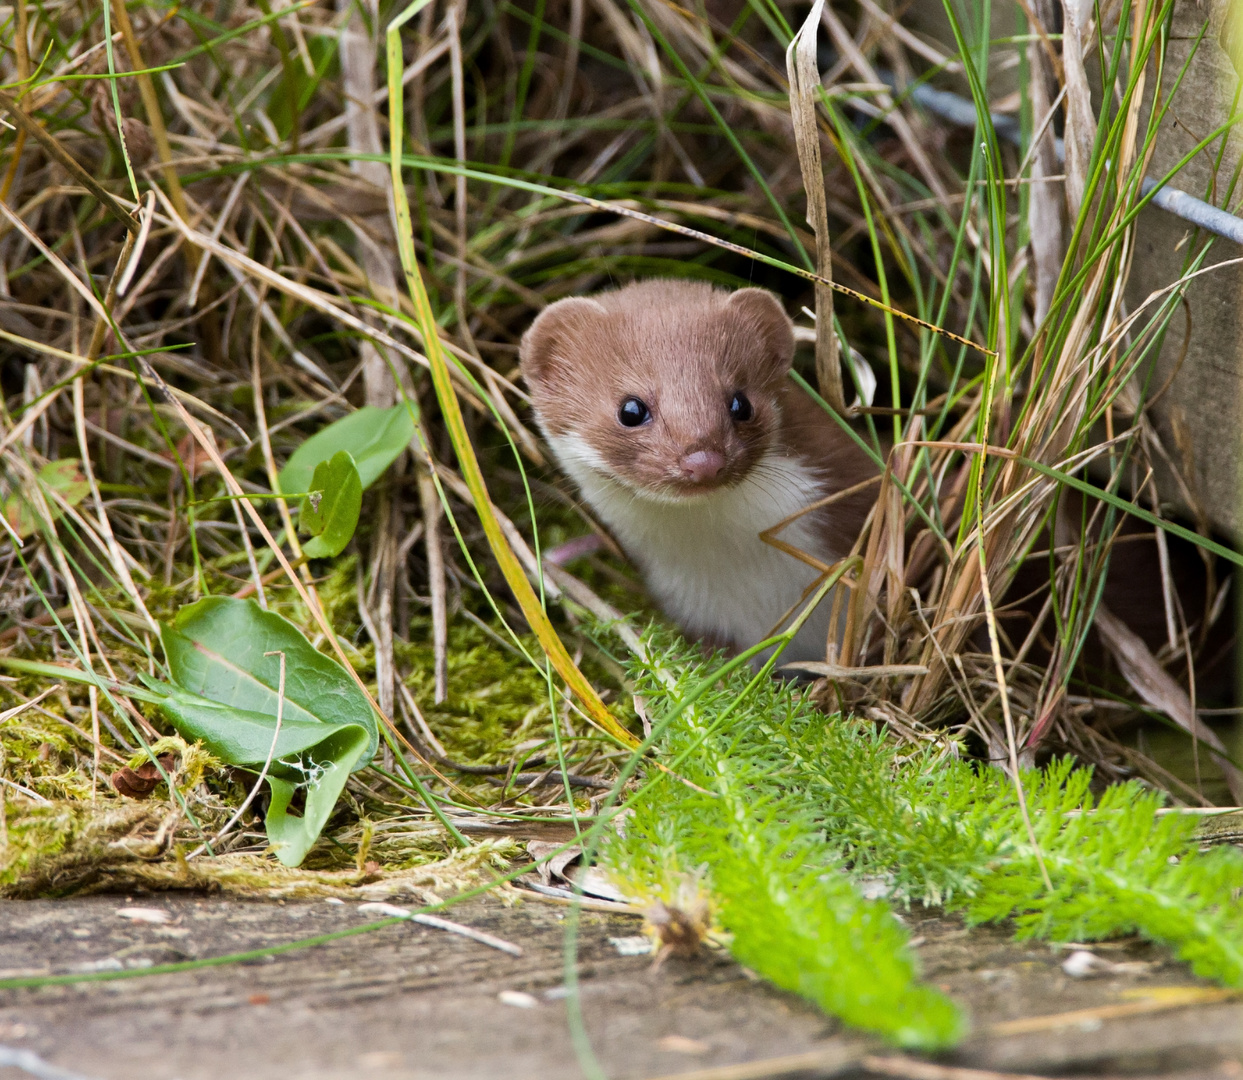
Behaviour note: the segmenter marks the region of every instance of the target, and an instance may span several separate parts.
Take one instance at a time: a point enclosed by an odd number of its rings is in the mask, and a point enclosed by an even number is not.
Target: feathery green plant
[[[858,884],[883,879],[894,902],[942,904],[974,923],[1015,918],[1019,936],[1055,940],[1095,940],[1133,932],[1169,947],[1199,975],[1243,986],[1243,904],[1234,893],[1243,877],[1243,855],[1231,847],[1199,852],[1193,842],[1194,818],[1160,813],[1163,797],[1134,783],[1113,786],[1097,799],[1090,791],[1091,772],[1064,760],[1023,776],[1035,833],[1054,888],[1045,890],[1035,852],[1026,835],[1013,782],[1002,772],[963,759],[948,738],[902,748],[871,723],[823,715],[803,701],[797,687],[733,674],[683,709],[664,736],[658,752],[671,773],[653,773],[602,855],[609,869],[630,891],[672,904],[688,876],[703,875],[736,957],[778,985],[802,994],[849,1023],[880,1033],[900,1045],[931,1047],[953,1042],[963,1028],[951,1005],[918,982],[903,930],[883,903],[863,899]],[[711,670],[711,663],[655,630],[632,671],[653,715],[678,705]],[[729,710],[728,726],[713,721]]]

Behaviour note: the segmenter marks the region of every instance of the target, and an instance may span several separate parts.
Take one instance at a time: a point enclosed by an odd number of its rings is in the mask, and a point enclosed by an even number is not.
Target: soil
[[[454,906],[447,917],[522,947],[520,958],[440,929],[405,923],[256,962],[105,982],[0,991],[0,1063],[25,1050],[63,1071],[42,1075],[110,1080],[268,1080],[493,1080],[501,1077],[558,1080],[591,1075],[574,1049],[564,994],[565,909],[533,900],[511,905],[491,896]],[[1071,978],[1062,969],[1070,949],[1015,942],[1005,927],[970,929],[935,913],[907,914],[927,976],[970,1011],[973,1035],[940,1065],[1050,1076],[1083,1075],[1243,1078],[1243,1001],[1215,992],[1158,949],[1129,941],[1093,947],[1094,954],[1115,967],[1095,978]],[[895,1075],[956,1080],[971,1074],[936,1071],[845,1031],[800,999],[767,987],[721,953],[668,962],[654,972],[650,956],[624,956],[611,940],[637,936],[641,922],[631,915],[583,913],[577,963],[587,1039],[604,1075],[614,1080],[675,1076],[736,1080],[750,1077]],[[337,902],[253,902],[180,894],[0,902],[0,976],[134,968],[259,948],[359,925],[384,915]],[[117,914],[128,907],[156,908],[171,916],[166,924],[139,923]],[[0,1064],[0,1079],[28,1075]]]

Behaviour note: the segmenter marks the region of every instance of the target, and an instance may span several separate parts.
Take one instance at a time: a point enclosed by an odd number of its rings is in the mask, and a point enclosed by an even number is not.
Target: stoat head
[[[521,340],[520,360],[540,425],[564,463],[584,465],[619,482],[638,495],[664,501],[693,498],[741,481],[770,448],[780,422],[780,392],[794,352],[792,325],[777,299],[766,290],[747,288],[730,293],[702,283],[650,280],[589,298],[566,298],[544,309]]]

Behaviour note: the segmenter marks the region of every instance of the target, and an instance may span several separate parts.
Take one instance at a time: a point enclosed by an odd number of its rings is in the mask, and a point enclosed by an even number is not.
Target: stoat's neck
[[[796,604],[816,576],[815,569],[759,539],[761,534],[828,493],[825,481],[801,457],[767,453],[739,483],[692,499],[661,501],[640,495],[611,476],[602,458],[578,436],[552,436],[550,440],[563,467],[576,481],[584,497],[642,571],[648,586],[667,614],[694,636],[730,642],[742,650],[766,638]],[[783,659],[824,659],[830,599],[826,599],[783,655]],[[845,553],[830,551],[813,515],[803,516],[781,531],[780,539],[826,563]]]

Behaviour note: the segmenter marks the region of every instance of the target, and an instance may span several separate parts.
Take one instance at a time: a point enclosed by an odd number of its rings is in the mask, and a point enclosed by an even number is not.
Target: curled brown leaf
[[[164,778],[154,762],[148,761],[135,768],[124,766],[113,773],[110,779],[115,790],[123,796],[140,800],[147,800]],[[173,773],[176,762],[176,755],[171,752],[158,755],[159,764],[165,775]]]

